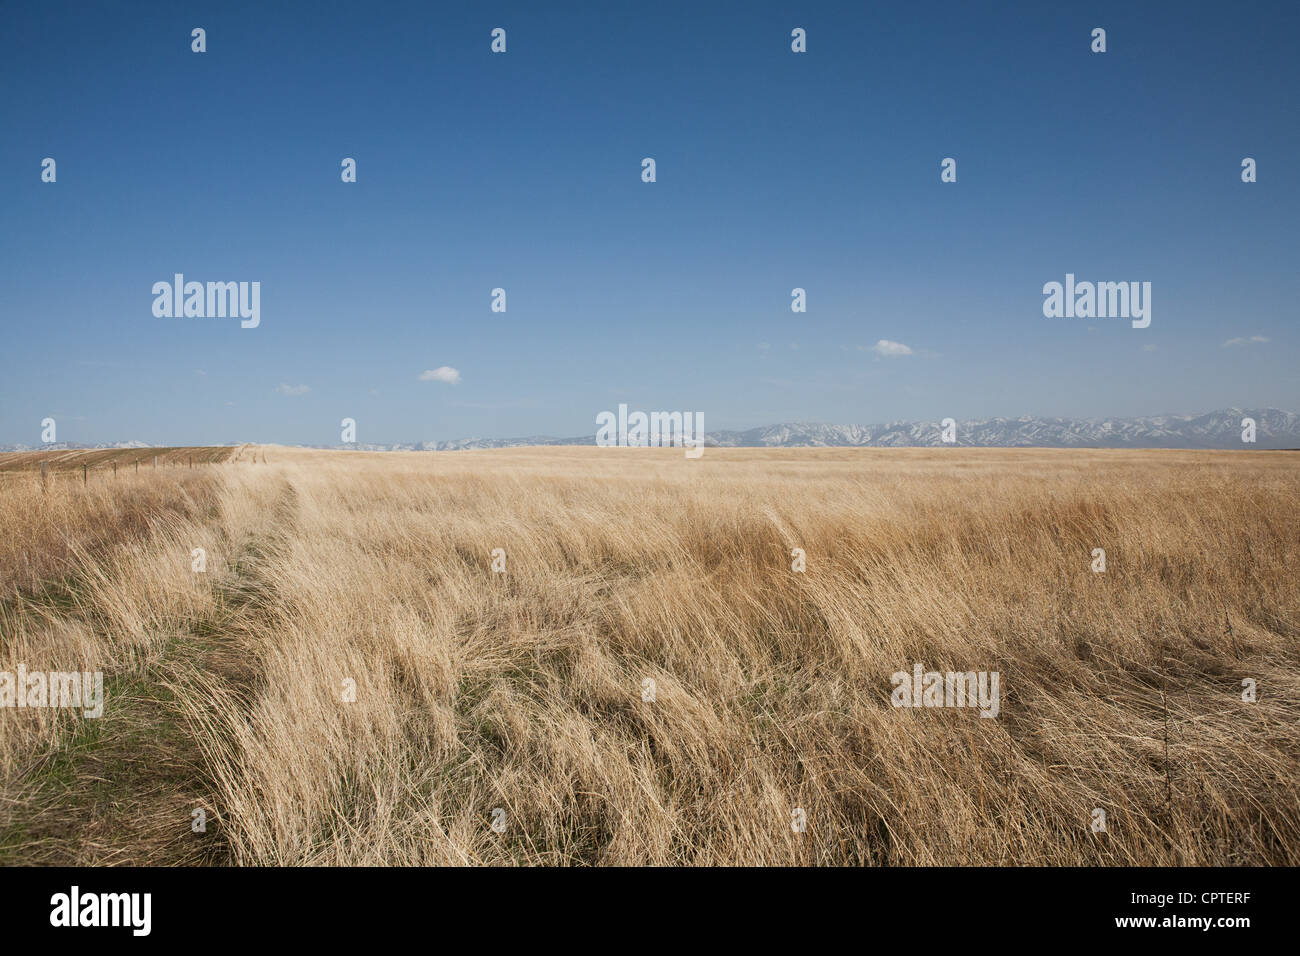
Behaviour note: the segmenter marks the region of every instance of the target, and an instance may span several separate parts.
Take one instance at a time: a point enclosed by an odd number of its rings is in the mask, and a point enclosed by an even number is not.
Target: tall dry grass
[[[867,864],[1236,864],[1300,862],[1300,650],[1297,645],[1300,480],[1287,453],[1227,453],[928,450],[713,450],[696,462],[668,450],[568,449],[385,455],[272,450],[269,463],[218,465],[212,512],[179,515],[106,557],[86,554],[77,606],[24,611],[22,635],[0,637],[0,661],[113,655],[147,633],[153,679],[165,684],[189,770],[175,786],[214,815],[215,858],[236,863]],[[920,662],[927,670],[998,671],[1002,689],[1001,714],[892,708],[890,675]],[[190,819],[181,799],[145,804],[152,859],[184,859]],[[0,736],[11,828],[21,823],[27,781],[17,770],[51,740],[38,734]],[[190,573],[190,548],[208,546],[210,574]],[[39,835],[22,844],[33,860],[54,854]],[[1092,549],[1106,548],[1108,571],[1091,572]],[[1106,810],[1107,832],[1091,832],[1093,808]],[[806,551],[807,571],[791,571],[791,549]],[[1242,679],[1257,681],[1258,701],[1242,701]],[[506,573],[491,570],[494,548],[505,550]],[[796,808],[806,813],[805,833],[791,827]]]

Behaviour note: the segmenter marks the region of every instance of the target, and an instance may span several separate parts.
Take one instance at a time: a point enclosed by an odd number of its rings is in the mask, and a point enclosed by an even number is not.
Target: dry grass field
[[[121,470],[129,469],[135,472],[141,468],[160,467],[190,467],[196,464],[207,464],[252,457],[253,445],[236,447],[187,446],[177,447],[154,447],[111,449],[80,449],[40,450],[0,454],[0,473],[39,470],[41,462],[46,462],[50,471],[78,471],[84,465],[93,470],[96,476],[117,475],[113,470],[115,465]]]
[[[1300,864],[1300,457],[1289,453],[1012,450],[709,450],[695,462],[672,450],[573,448],[382,454],[250,448],[191,467],[97,469],[83,486],[77,461],[43,489],[31,461],[0,462],[0,670],[103,670],[106,704],[98,720],[74,710],[0,708],[0,863],[1082,865]],[[1002,699],[992,720],[971,709],[894,708],[890,674],[924,669],[998,672]],[[1092,549],[1105,548],[1107,571],[1092,572]],[[192,571],[193,549],[205,549],[206,571]],[[1105,832],[1091,829],[1094,808],[1106,811]],[[1244,679],[1256,681],[1257,701],[1243,701]],[[806,571],[792,571],[793,549],[806,553]]]

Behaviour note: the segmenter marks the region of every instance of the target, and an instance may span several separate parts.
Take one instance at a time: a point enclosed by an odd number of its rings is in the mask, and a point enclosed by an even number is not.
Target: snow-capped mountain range
[[[978,447],[1175,448],[1198,449],[1259,448],[1300,448],[1300,414],[1274,409],[1245,410],[1232,408],[1195,416],[1170,415],[1128,418],[1084,419],[1032,417],[956,420],[956,445]],[[725,430],[705,433],[705,447],[926,447],[943,445],[941,422],[902,421],[876,425],[842,425],[794,422],[763,426],[741,431]],[[545,445],[594,445],[594,427],[591,435],[573,438],[470,439],[405,446],[412,449],[447,450]],[[1255,444],[1242,442],[1245,418],[1255,421]]]
[[[0,444],[0,452],[78,450],[131,449],[157,447],[146,442],[132,440],[120,442],[91,444],[68,442],[39,443],[35,445],[21,443],[11,444]]]
[[[956,420],[956,445],[976,447],[1002,447],[1258,449],[1300,448],[1300,414],[1276,409],[1243,409],[1230,408],[1195,416],[1168,415],[1126,418],[1084,419],[1032,417]],[[941,422],[902,421],[876,425],[843,425],[791,422],[747,429],[705,432],[706,447],[927,447],[943,445]],[[556,445],[595,445],[595,427],[589,435],[566,438],[535,436],[506,439],[471,438],[437,442],[317,446],[373,451],[438,451]],[[62,443],[51,445],[0,445],[0,451],[19,451],[43,449],[150,447],[144,442],[133,441],[93,445]],[[1243,442],[1243,419],[1254,420],[1256,440],[1253,444]]]

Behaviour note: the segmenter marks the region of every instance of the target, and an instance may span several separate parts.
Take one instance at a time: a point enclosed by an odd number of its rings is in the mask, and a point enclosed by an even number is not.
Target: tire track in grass
[[[155,656],[135,672],[105,676],[103,715],[97,719],[80,719],[61,745],[49,749],[19,774],[16,787],[0,787],[0,865],[219,865],[231,862],[219,811],[211,798],[216,789],[191,711],[181,703],[215,691],[247,712],[261,691],[261,672],[234,637],[274,599],[260,569],[280,550],[295,519],[296,495],[290,484],[282,479],[269,504],[270,520],[243,532],[227,572],[213,577],[215,612],[189,621],[169,635]],[[204,814],[202,831],[193,813],[198,809]]]

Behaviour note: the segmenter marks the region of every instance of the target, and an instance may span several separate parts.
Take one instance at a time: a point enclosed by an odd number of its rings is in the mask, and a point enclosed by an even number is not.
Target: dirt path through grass
[[[271,598],[259,572],[262,562],[285,538],[281,526],[293,522],[293,490],[281,479],[268,512],[272,526],[246,530],[241,540],[231,542],[232,559],[204,583],[213,590],[212,612],[189,619],[166,636],[151,659],[133,672],[105,675],[103,717],[79,721],[76,732],[38,757],[4,793],[8,806],[0,809],[0,865],[173,865],[220,864],[228,861],[219,808],[212,804],[210,776],[191,724],[176,701],[200,682],[209,688],[216,683],[230,696],[251,705],[258,692],[259,677],[255,663],[239,651],[233,637]]]

